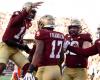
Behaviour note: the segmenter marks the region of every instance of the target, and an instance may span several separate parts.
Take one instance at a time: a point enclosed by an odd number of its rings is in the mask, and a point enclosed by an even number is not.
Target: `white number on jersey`
[[[60,41],[53,40],[52,43],[52,51],[50,55],[50,58],[60,58],[60,54],[62,47],[62,43],[64,42]],[[59,46],[60,46],[58,53],[55,55],[55,51],[56,47]],[[56,45],[57,43],[57,46]]]
[[[79,45],[78,41],[71,41],[70,44],[70,46],[79,47]],[[78,55],[68,50],[67,51],[65,54],[76,55]]]

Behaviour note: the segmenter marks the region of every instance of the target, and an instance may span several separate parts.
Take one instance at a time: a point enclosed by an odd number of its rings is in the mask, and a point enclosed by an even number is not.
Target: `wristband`
[[[33,64],[30,64],[30,65],[27,72],[32,73],[34,70],[35,72],[35,68]]]

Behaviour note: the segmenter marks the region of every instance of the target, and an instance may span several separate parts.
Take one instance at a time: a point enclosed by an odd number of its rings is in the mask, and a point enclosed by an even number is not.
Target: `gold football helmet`
[[[54,28],[55,26],[55,20],[53,16],[51,15],[45,15],[43,16],[42,16],[38,22],[38,28]]]
[[[68,27],[68,30],[69,34],[74,35],[76,35],[82,32],[82,28],[81,23],[78,19],[73,19],[72,18],[71,23]],[[76,29],[77,29],[77,30],[76,31]]]
[[[70,23],[71,23],[68,27],[69,30],[71,27],[76,27],[80,29],[82,29],[81,22],[77,19],[72,19]]]
[[[32,6],[34,4],[31,2],[26,2],[23,6],[23,8],[27,8]]]
[[[72,19],[71,21],[71,25],[81,25],[81,22],[77,19]]]

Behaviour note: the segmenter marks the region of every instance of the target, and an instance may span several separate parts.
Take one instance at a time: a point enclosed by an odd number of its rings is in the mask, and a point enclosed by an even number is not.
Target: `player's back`
[[[46,30],[47,29],[43,29],[41,30],[40,30],[37,32],[35,37],[37,38],[35,39],[43,40],[44,43],[44,47],[42,59],[39,65],[40,66],[57,65],[58,61],[59,57],[60,59],[60,54],[62,47],[64,39],[64,35],[62,33],[54,31]]]
[[[36,34],[35,38],[39,40],[42,40],[44,43],[44,49],[42,54],[42,58],[40,63],[38,69],[36,76],[38,79],[39,80],[61,80],[60,68],[59,67],[57,64],[58,64],[58,59],[60,58],[60,54],[64,40],[64,35],[61,33],[53,31],[51,31],[43,29],[44,30],[39,30]]]

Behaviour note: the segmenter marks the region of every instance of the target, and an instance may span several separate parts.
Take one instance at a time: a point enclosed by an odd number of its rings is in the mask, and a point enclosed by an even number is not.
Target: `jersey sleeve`
[[[87,33],[88,34],[81,34],[81,39],[85,41],[88,41],[92,43],[92,39],[91,34]]]
[[[40,30],[38,31],[37,31],[35,35],[35,39],[39,40],[43,40],[46,39],[47,35],[45,32],[46,31]]]

